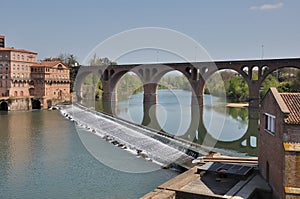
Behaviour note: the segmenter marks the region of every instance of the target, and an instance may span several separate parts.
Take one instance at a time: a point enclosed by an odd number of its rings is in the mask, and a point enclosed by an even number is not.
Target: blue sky
[[[0,35],[6,35],[6,46],[31,50],[39,53],[39,58],[54,57],[61,53],[70,53],[76,55],[81,62],[95,46],[109,37],[120,32],[135,28],[150,27],[159,27],[172,29],[183,33],[194,39],[205,48],[213,60],[252,59],[261,58],[263,44],[264,58],[300,57],[300,1],[296,0],[275,1],[267,0],[263,1],[253,0],[228,0],[224,1],[216,0],[191,0],[187,1],[171,0],[153,0],[149,1],[135,0],[118,0],[112,1],[87,0],[83,1],[59,0],[44,1],[38,0],[10,0],[1,2],[0,22]],[[195,49],[192,49],[190,53],[194,53]]]

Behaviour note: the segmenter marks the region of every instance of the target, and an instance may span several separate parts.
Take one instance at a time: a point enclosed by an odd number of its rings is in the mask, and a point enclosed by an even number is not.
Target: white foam
[[[178,160],[184,161],[185,160],[192,160],[192,158],[184,153],[185,151],[182,147],[178,149],[174,148],[174,141],[170,142],[171,146],[163,143],[144,133],[139,132],[139,129],[130,128],[127,126],[116,122],[114,118],[106,118],[109,117],[95,111],[92,111],[86,108],[72,105],[70,106],[62,107],[61,112],[67,119],[72,120],[76,125],[81,127],[98,136],[105,139],[110,139],[111,142],[116,141],[120,144],[124,145],[126,148],[125,150],[133,154],[138,155],[137,150],[141,151],[140,153],[145,159],[150,160],[161,165],[168,165],[177,161]]]

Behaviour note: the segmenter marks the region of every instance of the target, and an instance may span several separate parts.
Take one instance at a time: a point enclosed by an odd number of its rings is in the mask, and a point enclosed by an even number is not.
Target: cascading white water
[[[82,127],[88,130],[113,143],[114,144],[135,152],[138,155],[140,155],[147,159],[150,159],[162,165],[169,165],[173,163],[178,164],[186,162],[190,162],[194,159],[185,153],[187,149],[181,145],[183,144],[176,144],[177,141],[157,134],[147,129],[136,126],[98,112],[79,105],[70,105],[68,106],[63,106],[61,109],[61,113],[66,117],[71,120],[75,122],[78,127]]]

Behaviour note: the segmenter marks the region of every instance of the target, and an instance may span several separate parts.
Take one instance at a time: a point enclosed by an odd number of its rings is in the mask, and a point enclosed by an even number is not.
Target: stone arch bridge
[[[81,99],[81,87],[86,77],[91,73],[96,74],[98,78],[102,81],[103,89],[103,96],[102,94],[103,103],[108,102],[109,109],[104,111],[114,114],[114,104],[117,100],[116,85],[123,75],[129,72],[135,73],[140,79],[143,85],[144,91],[144,116],[142,125],[155,129],[163,131],[157,120],[155,109],[151,109],[152,105],[157,103],[157,89],[160,79],[167,73],[171,71],[179,71],[187,78],[192,88],[192,120],[189,128],[182,137],[187,140],[201,144],[208,143],[214,143],[216,147],[225,148],[235,148],[241,145],[241,143],[246,141],[247,145],[243,147],[244,152],[255,155],[256,149],[249,145],[251,137],[257,135],[258,123],[258,112],[260,100],[259,97],[260,88],[263,81],[267,76],[278,69],[286,67],[300,68],[300,58],[290,58],[286,59],[247,60],[245,60],[206,62],[184,63],[145,64],[116,65],[104,66],[99,67],[95,66],[80,67],[75,82],[74,89],[76,93],[77,99]],[[203,121],[203,97],[205,82],[209,77],[218,71],[227,69],[234,70],[242,76],[248,84],[249,92],[249,102],[248,129],[242,137],[233,142],[224,142],[215,140],[207,131]],[[195,140],[195,131],[201,132],[199,140]]]
[[[267,76],[276,70],[281,68],[288,67],[300,68],[300,58],[286,58],[284,59],[274,59],[252,60],[240,60],[226,61],[204,62],[178,63],[148,64],[111,65],[107,66],[82,66],[79,70],[76,79],[74,89],[77,97],[81,98],[81,87],[86,76],[92,73],[96,74],[102,82],[103,86],[103,95],[102,97],[103,101],[112,102],[117,101],[116,85],[123,75],[129,72],[135,73],[141,80],[144,90],[144,103],[157,103],[157,89],[160,79],[167,73],[171,71],[179,71],[187,78],[192,88],[193,94],[192,103],[194,104],[203,105],[203,97],[205,82],[210,76],[220,70],[233,70],[240,74],[244,78],[248,85],[249,91],[249,108],[259,109],[259,93],[262,82]],[[253,77],[254,71],[258,76]]]

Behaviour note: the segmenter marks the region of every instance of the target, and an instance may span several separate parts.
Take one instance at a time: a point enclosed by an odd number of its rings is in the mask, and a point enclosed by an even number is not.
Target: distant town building
[[[268,182],[272,188],[274,193],[274,198],[300,198],[300,93],[278,93],[277,88],[271,88],[263,99],[261,106],[260,124],[259,145],[259,166],[261,174]]]
[[[70,101],[70,73],[69,68],[65,66],[62,62],[57,59],[49,59],[40,63],[33,64],[31,67],[31,84],[30,82],[31,87],[29,91],[31,96],[35,96],[37,98],[43,98],[44,101],[43,104],[49,106],[53,105],[50,103],[57,101]]]

